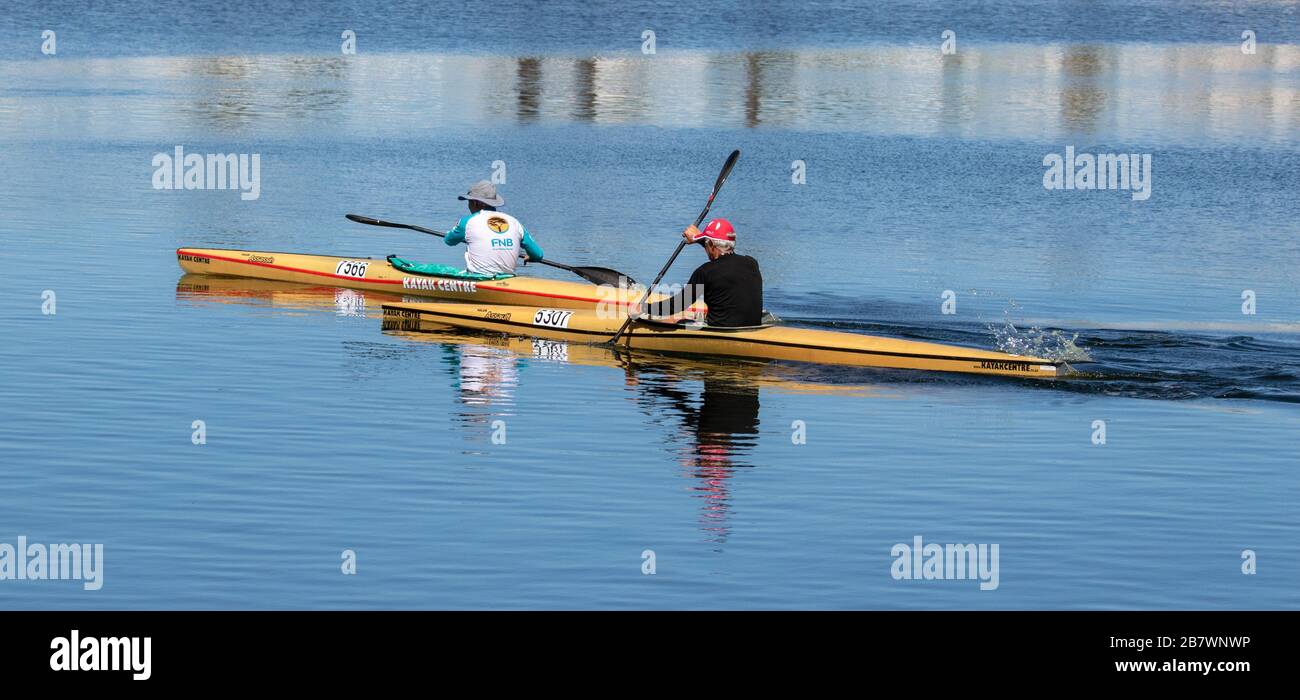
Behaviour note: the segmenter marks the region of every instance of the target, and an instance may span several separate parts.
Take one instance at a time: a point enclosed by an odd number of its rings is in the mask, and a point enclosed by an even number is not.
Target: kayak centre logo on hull
[[[451,292],[477,293],[477,287],[474,281],[443,278],[421,277],[403,277],[402,284],[404,289]]]
[[[183,146],[177,145],[172,154],[156,153],[151,161],[155,169],[151,179],[154,190],[239,190],[241,199],[247,201],[260,199],[260,154],[211,154],[185,153]]]
[[[1030,372],[1034,370],[1035,366],[1028,362],[1012,361],[982,361],[978,364],[980,369],[1003,371],[1026,372]]]
[[[1000,584],[998,544],[948,544],[924,543],[922,535],[914,536],[912,544],[898,543],[891,548],[891,556],[895,558],[891,568],[891,576],[896,580],[978,580],[980,590],[996,590]]]

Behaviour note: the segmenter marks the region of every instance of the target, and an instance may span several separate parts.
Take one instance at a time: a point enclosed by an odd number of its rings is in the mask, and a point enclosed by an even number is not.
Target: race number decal
[[[569,311],[550,309],[539,309],[534,316],[534,325],[558,328],[567,328],[569,320],[573,312]]]
[[[368,265],[368,261],[359,261],[343,260],[338,263],[335,274],[339,276],[358,278],[364,278]]]

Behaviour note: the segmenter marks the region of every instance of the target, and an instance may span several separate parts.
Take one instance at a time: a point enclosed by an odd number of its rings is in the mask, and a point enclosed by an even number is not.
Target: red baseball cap
[[[709,222],[702,231],[697,241],[706,238],[722,241],[734,242],[736,239],[734,229],[730,222],[725,219],[717,218]]]

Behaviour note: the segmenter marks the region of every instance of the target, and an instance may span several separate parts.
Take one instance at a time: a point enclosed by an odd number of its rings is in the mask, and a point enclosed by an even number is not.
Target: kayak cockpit
[[[448,265],[433,263],[423,263],[404,259],[396,255],[388,255],[386,259],[393,268],[404,273],[424,276],[449,278],[473,281],[494,281],[513,278],[513,274],[498,274],[492,275],[475,273]]]
[[[682,329],[696,331],[723,332],[745,332],[761,330],[776,326],[781,323],[781,319],[771,312],[764,310],[761,324],[750,326],[734,326],[730,327],[710,326],[701,318],[660,319],[645,317],[636,320],[641,325],[668,329]]]

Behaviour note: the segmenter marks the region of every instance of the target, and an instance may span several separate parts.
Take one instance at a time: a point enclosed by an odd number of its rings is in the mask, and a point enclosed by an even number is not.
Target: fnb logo
[[[513,248],[514,242],[512,238],[495,238],[491,240],[491,246],[493,249],[502,248]]]

